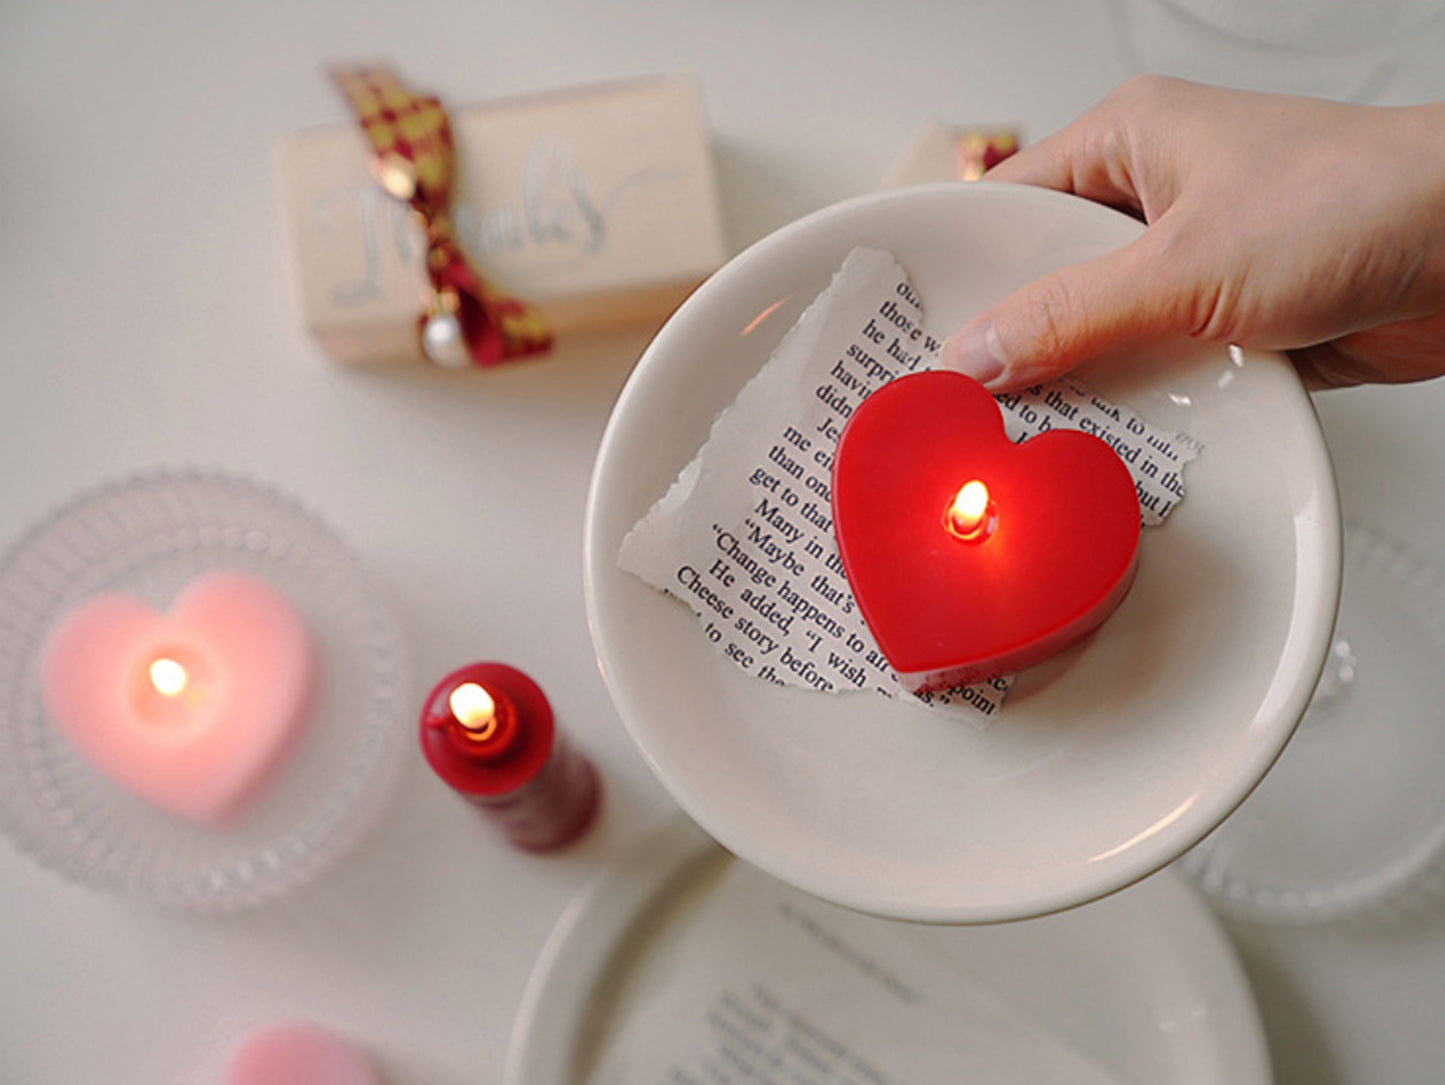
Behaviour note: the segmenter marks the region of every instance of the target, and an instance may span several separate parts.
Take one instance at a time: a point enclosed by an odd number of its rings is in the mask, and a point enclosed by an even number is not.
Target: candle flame
[[[990,495],[987,487],[982,481],[974,479],[968,482],[959,490],[946,514],[946,523],[952,533],[963,539],[977,538],[988,526],[990,510]]]
[[[176,660],[161,656],[152,662],[149,669],[150,680],[155,689],[164,697],[175,698],[184,692],[189,682],[189,676],[185,667]]]
[[[468,737],[477,741],[484,741],[494,734],[498,725],[495,701],[485,688],[474,682],[466,682],[459,685],[451,692],[448,703],[452,714],[462,728],[468,733]]]

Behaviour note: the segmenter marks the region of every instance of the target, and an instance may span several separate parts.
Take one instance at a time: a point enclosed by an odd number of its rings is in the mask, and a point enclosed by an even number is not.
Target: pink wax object
[[[328,1030],[307,1022],[280,1022],[259,1028],[243,1040],[230,1059],[222,1085],[382,1085],[365,1054]]]
[[[279,769],[305,722],[314,675],[314,653],[307,629],[287,599],[263,580],[230,570],[196,579],[162,615],[136,597],[117,593],[94,596],[64,616],[51,633],[41,656],[41,692],[46,709],[65,738],[101,773],[138,796],[166,810],[195,821],[219,824],[237,815]]]

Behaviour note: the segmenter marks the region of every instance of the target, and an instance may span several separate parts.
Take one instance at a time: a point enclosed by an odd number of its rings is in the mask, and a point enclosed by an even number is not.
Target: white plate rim
[[[528,979],[509,1040],[503,1085],[582,1085],[577,1078],[580,1045],[595,1012],[593,1001],[603,992],[622,946],[630,941],[641,918],[675,891],[688,887],[688,875],[717,861],[739,862],[689,820],[675,816],[575,896],[550,933]],[[1218,1085],[1274,1085],[1266,1034],[1253,993],[1232,944],[1217,920],[1178,874],[1165,869],[1129,891],[1151,896],[1146,912],[1191,965],[1189,974],[1216,994],[1210,1003],[1223,1041],[1211,1053],[1223,1071]]]
[[[624,723],[656,775],[684,809],[726,847],[809,892],[859,910],[930,922],[985,922],[1022,918],[1065,909],[1125,887],[1165,866],[1206,835],[1238,806],[1282,751],[1310,697],[1327,652],[1338,600],[1341,553],[1339,510],[1328,453],[1311,402],[1282,355],[1245,354],[1255,372],[1268,371],[1271,389],[1285,396],[1277,406],[1286,424],[1305,436],[1308,446],[1298,450],[1303,476],[1318,483],[1309,516],[1296,516],[1296,526],[1307,520],[1312,534],[1299,542],[1295,622],[1268,693],[1269,727],[1251,729],[1252,746],[1236,787],[1216,790],[1177,819],[1162,824],[1110,857],[1112,870],[1088,883],[1042,891],[1028,890],[1002,904],[959,901],[919,904],[879,898],[855,879],[781,853],[766,842],[739,832],[719,804],[678,783],[675,770],[650,747],[646,731],[629,710],[640,685],[628,671],[625,649],[605,636],[607,578],[625,575],[616,568],[616,539],[603,530],[600,505],[631,402],[642,394],[650,369],[662,363],[675,328],[697,317],[711,286],[705,283],[675,314],[643,356],[619,398],[601,442],[589,492],[584,543],[584,585],[590,625],[602,672]],[[815,212],[760,240],[718,271],[712,280],[727,285],[754,273],[772,252],[833,217],[872,212],[900,201],[962,199],[965,193],[1007,194],[1008,200],[1042,208],[1062,200],[1126,240],[1144,227],[1113,209],[1049,190],[977,183],[934,185],[858,197]]]

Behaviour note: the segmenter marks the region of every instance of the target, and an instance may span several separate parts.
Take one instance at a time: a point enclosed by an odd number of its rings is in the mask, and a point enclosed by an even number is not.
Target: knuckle
[[[1172,97],[1183,87],[1188,86],[1184,81],[1175,77],[1151,73],[1143,73],[1130,76],[1119,84],[1111,96],[1136,107],[1142,104],[1150,105]]]
[[[1241,317],[1239,292],[1230,285],[1235,277],[1212,261],[1201,261],[1201,254],[1207,250],[1206,239],[1196,235],[1198,231],[1186,227],[1151,231],[1140,289],[1148,292],[1158,310],[1157,319],[1160,329],[1180,332],[1198,340],[1217,343],[1234,342],[1239,332]]]
[[[1152,108],[1166,91],[1168,78],[1150,74],[1138,74],[1131,76],[1119,84],[1109,93],[1101,104],[1102,111],[1117,119],[1127,119],[1135,117],[1143,110]]]

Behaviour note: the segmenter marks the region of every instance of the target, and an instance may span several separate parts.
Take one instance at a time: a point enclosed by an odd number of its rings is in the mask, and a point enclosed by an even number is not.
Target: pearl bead
[[[454,314],[443,312],[428,315],[422,334],[422,348],[428,359],[440,367],[451,369],[467,368],[472,362],[462,336],[460,323]]]

